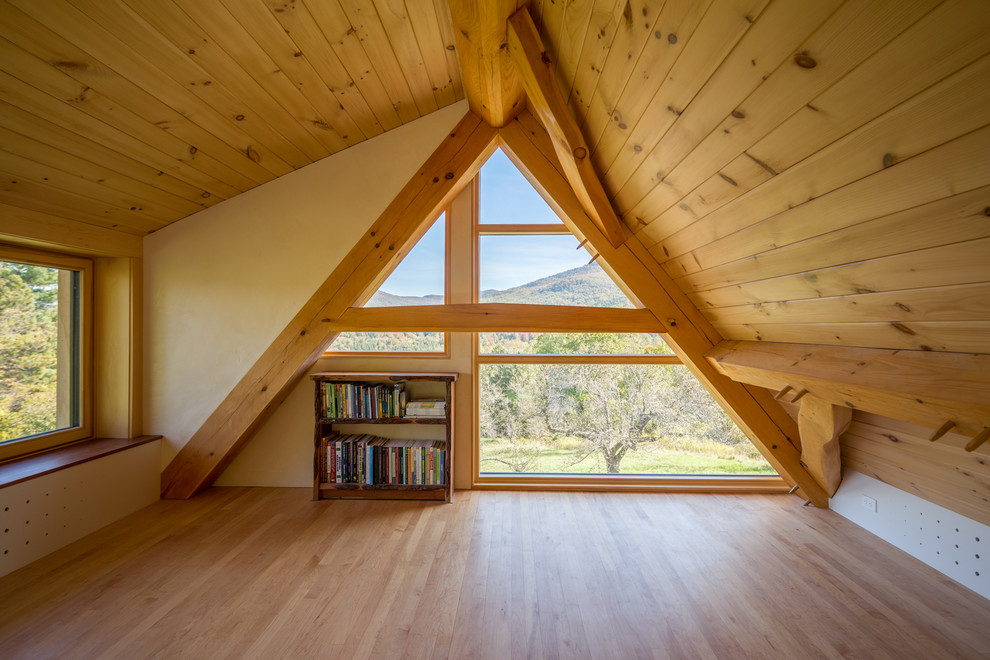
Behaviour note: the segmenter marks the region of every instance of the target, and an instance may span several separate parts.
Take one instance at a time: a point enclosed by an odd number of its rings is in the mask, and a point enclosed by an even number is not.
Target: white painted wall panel
[[[840,488],[830,501],[830,508],[836,512],[986,598],[990,598],[990,527],[855,471],[845,470]],[[875,512],[864,505],[863,496],[875,500]]]
[[[144,507],[159,499],[160,477],[160,441],[153,441],[59,471],[0,489],[0,575],[5,575]]]

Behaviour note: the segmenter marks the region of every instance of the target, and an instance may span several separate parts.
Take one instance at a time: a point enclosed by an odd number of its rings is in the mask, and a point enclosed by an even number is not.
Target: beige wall
[[[144,431],[163,434],[162,466],[168,463],[323,281],[466,111],[466,104],[458,103],[212,207],[147,237],[144,244],[144,361]],[[282,452],[262,458],[266,480],[295,485],[295,464]],[[278,420],[294,426],[301,395],[296,391],[263,429],[278,436]],[[306,405],[306,425],[312,424],[312,411]]]

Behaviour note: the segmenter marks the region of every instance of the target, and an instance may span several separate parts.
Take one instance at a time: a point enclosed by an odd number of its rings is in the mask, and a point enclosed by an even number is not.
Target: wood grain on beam
[[[490,303],[350,308],[331,324],[332,331],[482,332],[640,332],[649,333],[662,331],[663,327],[649,310],[640,309]]]
[[[485,120],[490,126],[500,127],[512,120],[525,106],[525,94],[514,65],[506,51],[506,21],[517,9],[517,0],[449,0],[449,4],[461,67],[465,92],[471,109]]]
[[[852,409],[842,406],[837,406],[816,396],[805,396],[801,401],[798,422],[802,443],[802,461],[808,470],[831,497],[836,491],[841,481],[841,464],[839,439],[849,426],[852,419]]]
[[[162,497],[172,499],[183,499],[210,485],[236,455],[253,431],[259,427],[322,354],[335,336],[330,324],[369,290],[379,285],[392,265],[405,256],[429,225],[476,174],[482,164],[495,149],[496,132],[472,112],[468,113],[400,192],[333,272],[166,468],[162,475]]]
[[[658,324],[664,327],[665,340],[697,378],[702,382],[783,478],[800,487],[803,494],[818,507],[827,507],[827,494],[801,463],[797,425],[768,392],[760,388],[746,387],[726,377],[706,361],[704,356],[720,339],[717,333],[637,240],[631,240],[615,248],[600,228],[588,216],[567,181],[547,134],[528,112],[521,113],[517,121],[499,130],[500,143],[507,154],[546,198],[553,199],[551,205],[562,217],[575,234],[587,238],[604,263],[619,276],[630,290],[656,318]]]
[[[579,127],[571,113],[557,83],[552,67],[552,60],[544,46],[528,10],[524,8],[515,13],[509,20],[508,41],[510,54],[517,67],[530,107],[553,139],[553,146],[564,173],[586,212],[604,232],[613,248],[626,241],[626,232],[613,208],[591,161],[589,148]]]
[[[709,361],[735,380],[776,389],[789,385],[798,390],[802,389],[833,404],[858,409],[923,425],[936,429],[951,420],[956,425],[952,431],[974,437],[990,423],[990,355],[878,349],[783,343],[725,341],[708,353]]]
[[[0,203],[0,241],[92,256],[140,257],[142,253],[142,240],[140,236],[24,208]]]

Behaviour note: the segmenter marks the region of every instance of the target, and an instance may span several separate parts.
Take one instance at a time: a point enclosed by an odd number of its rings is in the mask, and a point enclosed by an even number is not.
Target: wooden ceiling
[[[528,4],[564,97],[583,135],[605,190],[622,220],[725,338],[990,353],[990,90],[990,3],[978,0],[534,0]],[[0,12],[0,222],[41,222],[53,217],[139,236],[464,97],[493,125],[506,124],[527,104],[505,37],[505,21],[524,1],[412,0],[5,0]]]
[[[461,99],[463,94],[448,9],[444,0],[405,3],[399,0],[48,0],[13,0],[0,4],[0,182],[0,213],[36,212],[142,235]]]

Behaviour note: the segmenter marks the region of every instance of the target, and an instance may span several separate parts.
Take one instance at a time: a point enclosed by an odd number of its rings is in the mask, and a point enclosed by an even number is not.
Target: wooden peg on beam
[[[580,242],[576,249],[578,250],[582,248],[588,241],[589,239],[586,238]]]
[[[990,438],[990,428],[984,428],[981,432],[970,441],[965,447],[965,451],[969,452],[973,452]]]
[[[955,422],[950,420],[941,425],[929,438],[929,442],[934,442],[943,436],[955,426]]]
[[[791,403],[795,403],[810,392],[806,389],[801,389],[797,393],[792,400],[791,398]]]
[[[600,256],[599,252],[598,254],[597,252],[591,259],[588,263],[588,265],[589,265],[597,260]]]
[[[798,489],[799,487],[796,483],[788,492],[788,494],[792,494],[796,492]]]
[[[778,400],[789,392],[793,390],[793,386],[787,385],[777,393],[775,395],[773,399]]]

